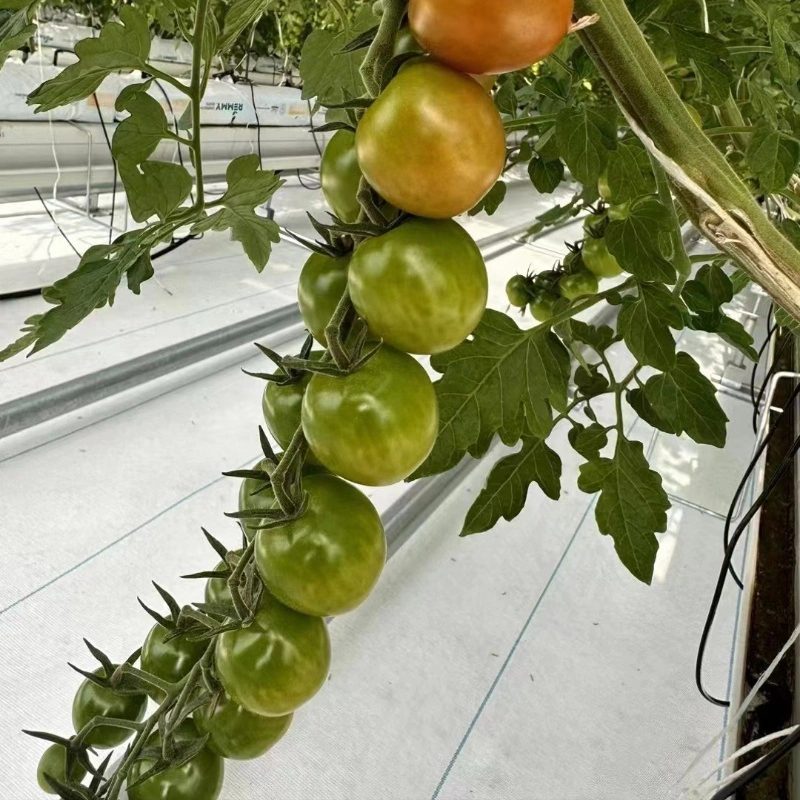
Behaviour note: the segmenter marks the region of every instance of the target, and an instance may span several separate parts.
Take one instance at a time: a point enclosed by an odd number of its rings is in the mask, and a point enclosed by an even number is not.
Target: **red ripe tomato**
[[[413,215],[438,219],[454,217],[473,208],[495,184],[505,165],[506,139],[502,121],[491,97],[474,79],[433,61],[419,60],[407,64],[366,112],[359,125],[356,136],[356,145],[360,167],[371,186],[389,203]]]
[[[478,74],[497,74],[519,70],[545,58],[553,52],[568,33],[573,13],[573,0],[410,0],[409,19],[412,33],[422,46],[439,60],[460,71]]]

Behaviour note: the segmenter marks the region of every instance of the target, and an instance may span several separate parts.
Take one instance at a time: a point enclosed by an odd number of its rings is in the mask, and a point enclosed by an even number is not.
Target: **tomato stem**
[[[397,33],[400,28],[406,10],[407,0],[385,0],[383,13],[376,36],[371,45],[361,66],[360,73],[368,93],[372,97],[377,97],[383,87],[387,64],[392,59]]]

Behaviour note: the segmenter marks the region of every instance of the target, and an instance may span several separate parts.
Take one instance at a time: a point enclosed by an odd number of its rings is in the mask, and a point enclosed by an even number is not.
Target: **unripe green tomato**
[[[528,281],[523,275],[514,275],[508,282],[506,286],[506,292],[509,303],[514,307],[519,308],[525,308],[530,301],[531,297],[528,287]]]
[[[66,765],[67,753],[65,748],[58,744],[53,744],[44,751],[39,761],[37,771],[37,780],[40,787],[46,794],[58,794],[46,780],[45,774],[63,783],[67,780],[66,773]],[[82,781],[86,773],[85,768],[75,761],[71,770],[69,779],[74,782]]]
[[[262,410],[267,427],[277,441],[281,448],[286,449],[289,445],[300,424],[302,401],[306,388],[311,378],[311,373],[306,373],[301,379],[295,382],[286,384],[280,384],[274,381],[268,381],[262,397]]]
[[[226,578],[218,577],[220,578],[209,578],[206,584],[204,595],[204,600],[207,605],[231,605],[232,599]],[[228,566],[225,561],[220,561],[214,569],[214,571],[219,571]]]
[[[99,686],[86,678],[80,686],[74,698],[72,709],[73,723],[76,733],[80,732],[86,724],[96,717],[104,717],[134,721],[143,719],[148,700],[146,694],[125,694],[117,692],[112,689]],[[124,742],[133,734],[132,730],[116,727],[99,727],[93,729],[85,740],[86,744],[100,749],[113,748]],[[104,671],[97,669],[94,674],[99,676],[104,675]]]
[[[386,540],[379,515],[369,499],[355,487],[332,475],[307,476],[302,485],[308,496],[308,507],[302,516],[278,527],[260,532],[256,538],[255,561],[264,584],[273,596],[292,609],[312,616],[327,617],[343,614],[357,607],[369,594],[377,582],[386,560]]]
[[[453,349],[474,331],[485,312],[488,295],[488,276],[483,256],[471,236],[456,221],[415,218],[382,235],[368,239],[357,248],[350,263],[348,284],[353,305],[374,336],[394,348],[409,353],[430,355]]]
[[[193,641],[183,635],[167,640],[171,633],[158,622],[150,631],[144,642],[140,658],[141,668],[145,671],[169,683],[176,683],[186,676],[204,653],[208,645],[208,641]]]
[[[604,239],[590,238],[585,241],[582,252],[583,262],[589,271],[599,278],[610,278],[618,276],[623,271],[617,260],[609,251],[606,243]]]
[[[298,283],[298,302],[304,324],[318,342],[325,347],[326,341],[325,330],[335,312],[347,286],[350,257],[334,258],[314,252],[307,260],[301,272]]]
[[[568,300],[573,301],[586,296],[590,296],[596,294],[599,287],[597,277],[586,269],[585,270],[564,276],[559,280],[559,287],[562,297]]]
[[[304,615],[290,609],[265,592],[251,625],[245,628],[224,632],[216,638],[215,661],[218,676],[228,695],[237,703],[253,713],[268,716],[284,716],[293,712],[317,693],[326,680],[330,665],[330,642],[326,623],[321,618]]]
[[[556,294],[549,292],[543,292],[530,303],[530,311],[533,317],[539,322],[543,323],[548,321],[555,315],[555,308],[560,298]]]
[[[320,173],[323,195],[336,216],[346,223],[356,223],[361,209],[357,197],[362,174],[357,158],[355,144],[355,134],[349,130],[339,130],[331,138],[326,147],[321,160]]]
[[[590,214],[585,217],[583,224],[583,228],[587,233],[601,225],[606,218],[604,214]]]
[[[293,715],[270,717],[254,714],[241,706],[223,692],[216,703],[211,703],[195,712],[193,718],[200,732],[209,734],[208,747],[221,757],[236,760],[248,760],[260,757],[282,738],[287,731],[292,721]]]
[[[343,377],[317,374],[312,378],[303,401],[302,424],[307,441],[318,460],[331,472],[355,483],[373,486],[391,485],[405,479],[421,465],[433,448],[438,430],[438,403],[431,381],[423,367],[411,356],[384,345],[361,369]]]
[[[154,766],[154,761],[150,759],[137,760],[129,772],[127,794],[129,800],[218,800],[222,790],[224,775],[224,764],[222,759],[206,745],[194,756],[181,766],[169,768],[148,778],[137,785],[132,785]],[[187,742],[200,736],[194,723],[190,720],[185,720],[177,729],[175,737],[178,742]],[[158,746],[161,740],[157,733],[147,739],[147,746]]]

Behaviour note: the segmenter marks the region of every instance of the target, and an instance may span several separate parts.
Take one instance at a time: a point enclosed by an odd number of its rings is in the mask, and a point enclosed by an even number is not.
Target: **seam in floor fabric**
[[[86,557],[61,573],[0,610],[0,618],[4,614],[78,569],[133,535],[193,497],[225,479],[225,476],[220,476],[212,481],[194,490],[187,495],[174,502],[151,517],[116,539],[106,544],[100,549]],[[237,469],[241,469],[257,460],[257,455],[243,462]]]

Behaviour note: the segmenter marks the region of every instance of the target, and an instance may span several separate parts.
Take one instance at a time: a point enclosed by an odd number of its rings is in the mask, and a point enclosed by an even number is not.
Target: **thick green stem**
[[[198,210],[204,207],[204,181],[201,146],[201,127],[200,123],[201,105],[205,87],[205,81],[203,73],[203,41],[210,0],[199,0],[196,12],[193,39],[193,51],[190,92],[192,115],[192,142],[191,147],[196,179],[197,194],[194,209]]]
[[[393,54],[396,37],[406,10],[407,0],[385,0],[383,13],[377,34],[370,47],[361,67],[361,76],[368,92],[371,97],[376,97],[381,91],[385,68]]]
[[[691,218],[711,242],[737,261],[779,304],[800,319],[800,253],[772,224],[723,155],[694,123],[685,105],[675,92],[623,0],[576,0],[576,10],[579,15],[599,14],[599,22],[579,34],[588,53],[611,88],[620,107],[634,131],[663,167],[676,189],[677,196]]]
[[[685,280],[691,272],[691,262],[688,256],[681,232],[680,222],[667,176],[657,159],[651,155],[651,161],[655,176],[658,195],[661,202],[669,211],[672,224],[670,230],[670,236],[673,252],[673,263],[681,277]]]

